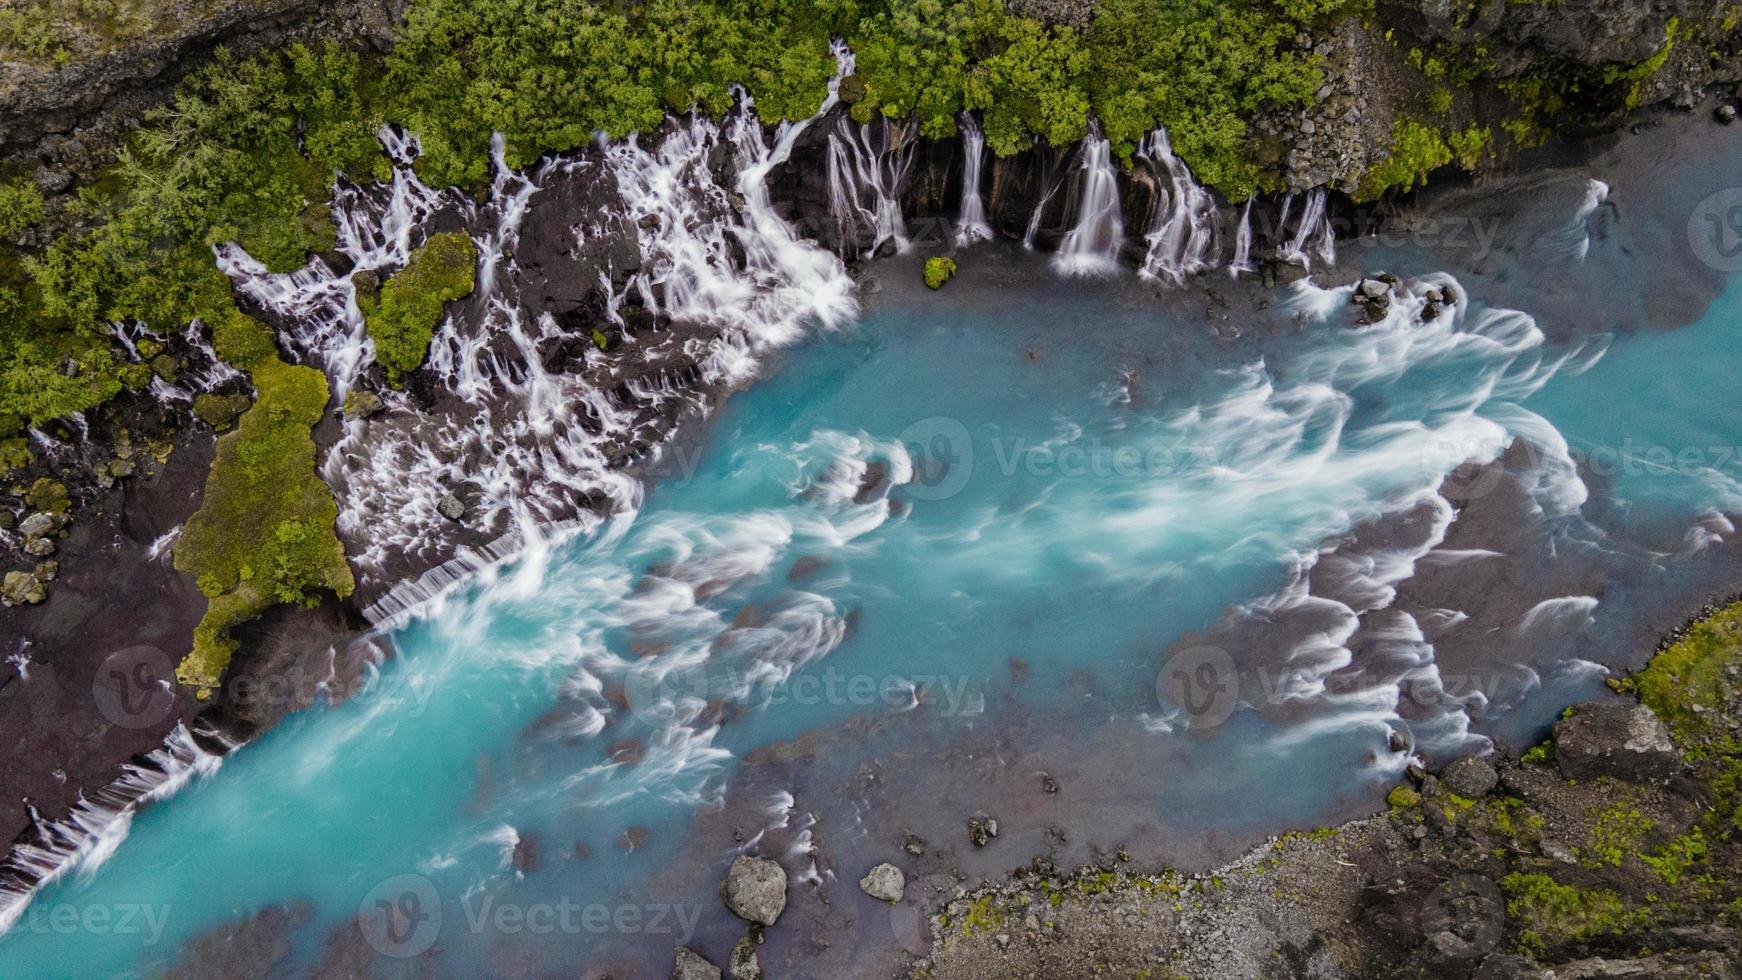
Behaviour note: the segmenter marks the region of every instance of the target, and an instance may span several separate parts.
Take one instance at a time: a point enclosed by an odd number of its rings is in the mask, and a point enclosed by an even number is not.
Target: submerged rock
[[[459,521],[465,516],[466,508],[463,502],[453,493],[446,493],[437,504],[438,512],[444,517],[453,521]]]
[[[767,926],[774,925],[786,905],[786,873],[775,861],[739,855],[732,863],[722,887],[722,898],[730,910],[741,918]]]
[[[753,932],[739,940],[732,949],[729,962],[729,973],[733,980],[761,980],[762,972],[758,958],[759,934],[753,928]]]
[[[1561,772],[1569,779],[1590,779],[1607,776],[1634,782],[1659,782],[1667,780],[1680,769],[1680,760],[1666,726],[1649,708],[1639,704],[1584,704],[1554,726],[1555,754]]]
[[[695,951],[685,946],[677,946],[674,950],[675,961],[671,976],[672,980],[720,980],[722,975],[720,970]]]
[[[1482,759],[1472,756],[1457,760],[1446,767],[1439,776],[1441,782],[1449,792],[1468,799],[1480,799],[1492,791],[1498,783],[1498,775],[1494,767]]]
[[[878,900],[893,903],[901,901],[906,881],[903,872],[892,864],[885,862],[874,867],[859,881],[859,886],[866,894]]]
[[[369,418],[383,411],[384,405],[379,395],[374,392],[362,389],[354,389],[346,394],[341,410],[347,418]]]

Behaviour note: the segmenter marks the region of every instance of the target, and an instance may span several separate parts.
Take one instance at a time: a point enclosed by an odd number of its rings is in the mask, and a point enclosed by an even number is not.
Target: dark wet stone
[[[1441,782],[1449,792],[1468,799],[1480,799],[1492,791],[1498,783],[1498,775],[1495,769],[1486,761],[1472,756],[1457,760],[1446,767],[1440,774]]]
[[[635,826],[627,829],[619,837],[617,843],[619,848],[626,852],[633,852],[645,845],[649,835],[649,829],[643,826]]]
[[[986,817],[975,817],[968,821],[968,833],[970,841],[977,847],[983,847],[998,836],[998,823],[996,818]]]
[[[641,739],[631,738],[614,742],[607,746],[606,753],[611,762],[627,766],[635,765],[645,757],[646,751],[645,743]]]
[[[1680,770],[1680,760],[1666,726],[1644,705],[1616,703],[1612,704],[1586,704],[1575,707],[1570,716],[1556,723],[1553,730],[1557,763],[1563,775],[1570,779],[1591,779],[1604,776],[1635,782],[1663,782]]]
[[[512,864],[515,870],[525,873],[533,871],[538,867],[540,859],[540,848],[539,839],[535,834],[523,833],[514,848],[512,856]]]
[[[466,509],[464,504],[455,494],[449,493],[443,496],[438,504],[438,510],[444,518],[454,521],[459,521],[464,517]]]
[[[753,926],[751,934],[741,938],[732,948],[729,963],[729,973],[733,980],[761,980],[763,975],[758,956],[758,947],[760,943],[760,930]]]
[[[814,575],[827,565],[827,559],[821,556],[804,556],[795,561],[788,573],[787,578],[789,582],[799,582]]]

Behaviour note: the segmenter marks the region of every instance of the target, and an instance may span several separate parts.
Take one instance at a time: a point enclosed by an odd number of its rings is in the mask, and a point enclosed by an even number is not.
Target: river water
[[[1565,703],[1601,695],[1604,671],[1638,665],[1648,637],[1736,579],[1732,521],[1742,501],[1742,277],[1689,277],[1678,322],[1625,321],[1631,300],[1586,290],[1587,324],[1559,293],[1532,309],[1531,277],[1601,275],[1637,296],[1635,248],[1665,226],[1677,234],[1712,180],[1710,167],[1687,177],[1688,191],[1633,208],[1622,184],[1587,211],[1575,180],[1543,234],[1484,264],[1411,243],[1344,251],[1345,270],[1392,269],[1404,280],[1381,322],[1357,325],[1349,274],[1272,290],[1216,277],[1215,292],[1161,290],[1129,270],[1099,279],[1060,278],[1044,257],[1004,242],[966,248],[959,277],[937,293],[919,287],[918,254],[869,265],[858,319],[769,355],[762,377],[665,459],[645,499],[593,531],[546,538],[429,603],[392,635],[397,654],[351,702],[296,715],[169,800],[138,814],[123,842],[42,891],[0,942],[0,976],[160,975],[180,962],[249,975],[664,975],[675,943],[690,943],[719,963],[742,930],[714,893],[735,853],[778,858],[793,881],[788,911],[762,948],[764,968],[779,976],[878,972],[924,946],[916,883],[901,907],[871,902],[855,885],[870,864],[891,859],[914,874],[996,874],[1046,853],[1067,864],[1125,847],[1140,861],[1202,868],[1274,833],[1374,810],[1413,752],[1434,760],[1528,744]],[[963,827],[971,816],[997,817],[999,838],[976,850]]]

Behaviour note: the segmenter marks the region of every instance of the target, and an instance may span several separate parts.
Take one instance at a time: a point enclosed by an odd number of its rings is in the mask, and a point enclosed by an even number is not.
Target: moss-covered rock
[[[220,357],[251,374],[259,399],[239,418],[236,430],[220,438],[199,509],[186,523],[174,551],[175,568],[192,575],[208,599],[207,612],[196,628],[193,648],[177,668],[177,679],[207,695],[219,682],[236,647],[231,628],[277,603],[314,601],[322,589],[346,597],[355,584],[334,528],[338,506],[314,470],[315,446],[309,432],[325,412],[329,396],[325,377],[316,369],[286,364],[278,358],[268,329],[237,312],[215,328],[215,346]]]
[[[219,432],[227,431],[238,417],[250,407],[252,400],[245,394],[225,394],[203,393],[194,400],[193,411],[196,416]]]
[[[924,268],[923,275],[926,285],[933,290],[939,289],[946,282],[953,277],[957,270],[957,265],[954,260],[948,257],[938,256],[927,259]]]
[[[422,365],[435,328],[439,325],[446,303],[469,296],[475,287],[477,254],[471,239],[461,232],[433,234],[410,258],[405,268],[382,285],[378,300],[374,301],[359,293],[359,305],[364,308],[366,328],[375,345],[375,357],[393,382]]]

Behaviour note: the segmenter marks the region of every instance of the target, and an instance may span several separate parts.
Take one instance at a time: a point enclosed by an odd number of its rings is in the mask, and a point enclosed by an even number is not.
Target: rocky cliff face
[[[118,37],[84,51],[68,50],[59,62],[0,61],[0,165],[34,175],[45,193],[60,193],[113,157],[123,135],[146,110],[167,100],[180,79],[208,61],[220,46],[238,54],[316,36],[348,38],[363,43],[386,44],[391,26],[404,4],[395,0],[169,0],[150,5],[151,28],[133,37]]]

